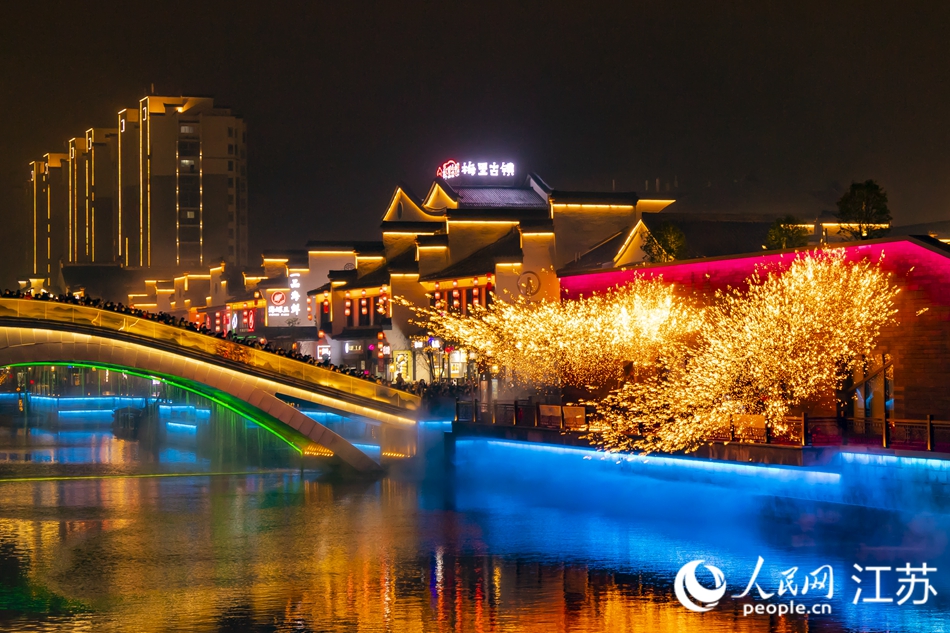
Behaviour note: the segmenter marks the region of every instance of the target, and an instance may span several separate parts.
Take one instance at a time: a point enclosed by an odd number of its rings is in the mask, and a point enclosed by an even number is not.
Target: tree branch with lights
[[[474,307],[468,316],[449,309],[408,305],[431,334],[460,345],[506,368],[511,378],[530,386],[583,386],[591,393],[610,386],[615,389],[596,401],[595,422],[600,443],[605,450],[692,451],[730,428],[737,416],[760,415],[775,433],[786,432],[785,418],[791,408],[836,390],[853,366],[874,348],[883,328],[895,322],[897,288],[878,262],[848,260],[843,251],[817,251],[797,254],[785,269],[759,269],[739,288],[718,292],[708,301],[678,293],[676,287],[659,279],[636,278],[629,284],[601,294],[560,302],[496,301],[488,308]]]

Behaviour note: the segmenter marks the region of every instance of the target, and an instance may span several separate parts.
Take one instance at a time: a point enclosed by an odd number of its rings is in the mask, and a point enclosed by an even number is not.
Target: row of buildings
[[[222,261],[237,268],[247,264],[247,131],[243,119],[229,108],[219,106],[209,97],[148,95],[134,105],[115,113],[111,127],[91,127],[65,143],[66,152],[53,152],[31,162],[27,204],[31,218],[31,269],[25,276],[33,287],[64,289],[89,277],[90,271],[110,267],[162,278]]]
[[[428,380],[470,377],[474,365],[466,350],[452,349],[412,322],[411,310],[392,301],[397,296],[419,305],[440,305],[465,312],[475,305],[486,306],[493,298],[557,301],[562,296],[561,278],[583,272],[639,266],[650,261],[644,246],[652,231],[664,224],[674,224],[686,238],[686,256],[706,258],[761,250],[776,216],[672,213],[673,199],[644,198],[633,192],[557,190],[533,173],[522,173],[509,161],[452,161],[441,166],[424,196],[418,196],[406,185],[397,186],[381,213],[379,241],[309,241],[299,249],[264,251],[260,270],[243,273],[236,285],[225,261],[165,278],[154,277],[129,296],[130,305],[185,315],[214,331],[261,338],[389,379]],[[813,242],[833,240],[841,227],[834,217],[820,217],[810,226]]]

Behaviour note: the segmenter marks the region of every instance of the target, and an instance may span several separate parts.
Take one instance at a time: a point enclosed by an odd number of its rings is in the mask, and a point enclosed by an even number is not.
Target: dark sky
[[[681,210],[820,213],[851,180],[873,178],[888,190],[896,224],[950,218],[950,2],[618,2],[341,2],[216,4],[166,1],[149,3],[20,3],[5,5],[0,30],[0,209],[9,226],[26,223],[20,188],[28,176],[27,162],[49,151],[64,151],[64,141],[92,126],[114,126],[116,111],[135,103],[153,82],[158,94],[206,93],[241,112],[248,122],[251,247],[301,247],[307,238],[373,238],[392,189],[403,179],[422,194],[443,159],[484,155],[512,159],[558,188],[643,189],[645,179],[677,183]],[[23,243],[9,229],[0,235],[0,271],[6,284]]]

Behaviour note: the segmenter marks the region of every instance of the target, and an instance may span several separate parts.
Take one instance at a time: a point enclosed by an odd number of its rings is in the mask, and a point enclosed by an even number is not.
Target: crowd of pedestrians
[[[95,298],[65,294],[57,295],[43,293],[35,296],[21,291],[4,290],[0,295],[4,298],[24,299],[62,303],[95,308],[141,318],[205,335],[214,337],[302,362],[327,370],[351,376],[411,393],[421,396],[423,400],[431,402],[443,397],[463,397],[470,396],[471,390],[470,386],[456,381],[440,381],[427,384],[425,380],[406,382],[400,373],[393,382],[379,377],[367,371],[331,363],[328,358],[320,359],[291,350],[286,350],[269,342],[261,343],[260,339],[253,337],[240,337],[229,331],[225,333],[212,331],[204,324],[197,324],[182,317],[178,317],[161,311],[149,311]]]

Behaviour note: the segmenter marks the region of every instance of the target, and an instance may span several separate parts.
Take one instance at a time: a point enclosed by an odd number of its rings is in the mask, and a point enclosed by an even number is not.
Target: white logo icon
[[[712,575],[715,583],[715,588],[710,589],[700,584],[696,576],[696,569],[704,560],[694,560],[684,565],[679,571],[674,582],[675,595],[682,605],[693,612],[706,612],[715,607],[726,592],[726,585],[723,572],[717,567],[710,565],[704,565]]]

